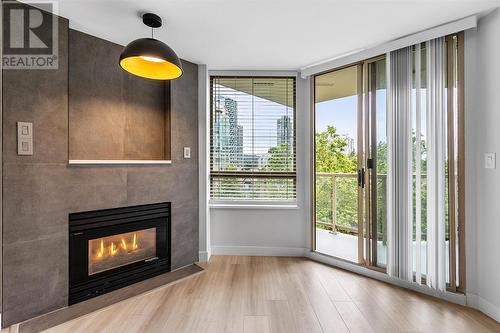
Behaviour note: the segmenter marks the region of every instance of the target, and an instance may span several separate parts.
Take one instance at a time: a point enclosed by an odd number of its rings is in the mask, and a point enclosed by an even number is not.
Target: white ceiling
[[[209,69],[220,70],[293,70],[358,49],[378,44],[448,22],[500,6],[500,0],[329,0],[117,0],[59,0],[59,14],[70,19],[70,27],[125,45],[133,39],[150,36],[150,30],[141,23],[140,14],[148,11],[156,13],[164,19],[164,26],[155,32],[155,36],[170,45],[181,58],[200,64],[207,64]]]

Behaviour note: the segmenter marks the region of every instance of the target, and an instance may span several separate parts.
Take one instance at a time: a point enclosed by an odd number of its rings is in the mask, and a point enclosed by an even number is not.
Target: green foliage
[[[316,219],[321,222],[332,223],[332,192],[335,191],[336,203],[336,226],[357,227],[357,182],[356,177],[357,163],[355,154],[347,154],[345,150],[348,143],[346,139],[338,135],[335,127],[329,126],[326,131],[316,134]],[[377,212],[376,220],[379,240],[385,241],[387,212],[386,213],[387,196],[387,146],[386,142],[379,142],[376,147],[377,191]],[[422,176],[421,187],[421,213],[422,239],[426,240],[427,228],[427,181],[426,177],[427,161],[425,140],[421,140],[420,152],[421,158],[421,172]],[[335,190],[333,185],[334,178],[330,175],[321,175],[321,173],[351,174],[351,177],[335,177]],[[412,141],[413,156],[416,157],[416,136],[413,132]],[[415,190],[413,196],[413,217],[416,213]],[[413,177],[413,189],[416,185],[415,177]],[[448,228],[448,218],[446,218],[446,228]],[[413,160],[414,173],[416,160]],[[329,228],[326,226],[318,225],[318,227]],[[448,206],[448,200],[444,203]]]
[[[316,172],[335,173],[352,173],[356,172],[356,158],[354,152],[348,155],[346,151],[348,144],[347,139],[337,134],[337,129],[333,126],[327,126],[327,131],[316,134]]]
[[[331,223],[333,218],[332,213],[332,193],[335,189],[336,207],[336,224],[342,226],[354,228],[357,227],[357,181],[356,177],[357,165],[355,152],[347,152],[348,144],[348,140],[337,133],[337,129],[333,126],[327,126],[326,131],[316,134],[316,173],[323,173],[350,174],[353,176],[345,177],[335,177],[317,175],[316,186],[316,220],[322,222]]]
[[[267,162],[264,168],[267,171],[293,171],[293,156],[291,147],[286,143],[284,143],[279,146],[275,147],[271,147],[268,151],[268,155],[269,157]]]

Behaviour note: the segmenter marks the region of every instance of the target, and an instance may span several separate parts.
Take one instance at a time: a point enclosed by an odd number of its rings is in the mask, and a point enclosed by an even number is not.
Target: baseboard
[[[225,255],[248,256],[283,256],[302,257],[306,255],[309,250],[304,248],[286,247],[271,247],[249,246],[223,246],[211,245],[211,255]]]
[[[210,258],[211,254],[210,252],[206,251],[199,251],[199,262],[208,262]]]
[[[471,307],[475,308],[492,318],[498,322],[500,322],[500,307],[475,294],[467,293],[466,298],[467,296],[467,305]]]

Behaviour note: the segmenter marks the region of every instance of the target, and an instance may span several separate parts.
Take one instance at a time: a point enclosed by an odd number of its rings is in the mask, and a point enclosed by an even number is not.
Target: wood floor
[[[160,288],[50,329],[44,332],[190,332],[263,332],[408,332],[500,332],[500,324],[477,311],[442,301],[338,269],[332,268],[303,258],[215,256],[206,266],[206,272],[174,285]]]

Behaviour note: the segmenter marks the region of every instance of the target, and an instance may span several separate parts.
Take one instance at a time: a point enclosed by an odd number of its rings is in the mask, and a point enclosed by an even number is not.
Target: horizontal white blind
[[[235,200],[290,201],[296,199],[296,164],[295,141],[295,77],[239,77],[211,76],[211,151],[210,156],[211,200]]]

